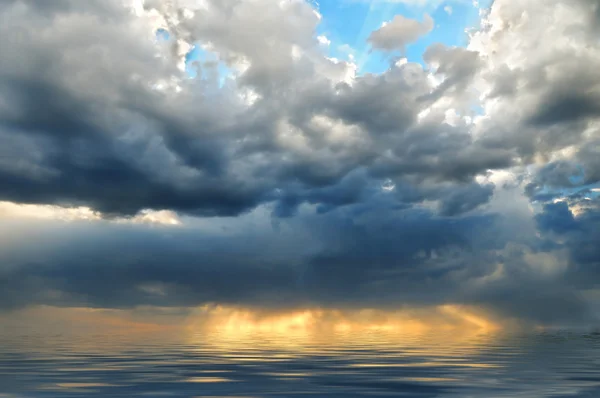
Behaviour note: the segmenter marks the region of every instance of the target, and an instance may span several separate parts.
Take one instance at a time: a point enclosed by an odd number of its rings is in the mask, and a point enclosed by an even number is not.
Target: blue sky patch
[[[468,42],[467,29],[477,26],[480,8],[488,7],[493,0],[479,1],[479,8],[469,1],[455,1],[443,2],[434,7],[428,6],[411,6],[403,3],[380,1],[375,2],[359,1],[321,0],[317,7],[323,18],[316,34],[326,36],[330,43],[327,51],[329,56],[344,60],[352,59],[358,66],[358,73],[380,73],[389,68],[394,59],[403,56],[410,62],[424,64],[422,56],[426,49],[434,43],[441,43],[451,46],[466,46]],[[426,12],[431,15],[435,23],[433,31],[421,38],[416,42],[407,46],[406,53],[396,52],[387,53],[372,50],[367,40],[371,32],[380,28],[383,23],[390,21],[397,15],[422,21]],[[195,45],[186,56],[187,74],[192,78],[197,78],[197,70],[194,64],[210,65],[215,62],[215,68],[209,71],[204,68],[205,73],[217,73],[221,87],[230,71],[222,62],[218,62],[216,56]],[[170,40],[169,32],[160,28],[157,32],[157,40]],[[200,78],[208,78],[207,74]]]
[[[361,73],[381,73],[388,68],[392,59],[402,55],[398,52],[387,54],[377,51],[371,51],[367,40],[371,32],[381,27],[382,23],[393,19],[395,15],[399,14],[412,19],[423,20],[425,12],[430,14],[436,23],[433,31],[408,47],[404,56],[411,62],[417,62],[423,64],[422,54],[432,44],[440,42],[450,46],[466,46],[468,39],[465,29],[476,26],[479,19],[479,9],[470,2],[453,2],[441,3],[436,7],[417,7],[395,2],[382,2],[323,0],[319,2],[319,11],[323,17],[319,30],[319,34],[324,35],[331,41],[330,50],[330,55],[340,59],[348,59],[348,48],[353,49],[355,59]],[[489,6],[491,0],[481,1],[479,6]]]

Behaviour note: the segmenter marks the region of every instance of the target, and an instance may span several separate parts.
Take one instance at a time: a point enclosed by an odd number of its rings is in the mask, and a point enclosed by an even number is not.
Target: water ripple
[[[35,397],[133,397],[137,396],[200,397],[289,397],[311,395],[322,397],[393,396],[398,397],[600,397],[600,336],[589,334],[541,333],[525,335],[482,335],[456,341],[448,336],[401,336],[382,333],[312,337],[255,335],[228,339],[223,336],[198,333],[192,336],[172,335],[58,335],[48,336],[32,334],[0,337],[0,398]]]

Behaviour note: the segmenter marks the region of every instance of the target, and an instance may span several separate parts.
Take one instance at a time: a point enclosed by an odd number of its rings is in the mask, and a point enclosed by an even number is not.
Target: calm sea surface
[[[289,397],[304,396],[329,397],[385,396],[400,397],[600,397],[600,334],[547,332],[524,335],[476,334],[462,338],[452,335],[405,336],[393,333],[374,332],[325,336],[271,335],[226,336],[197,333],[181,335],[143,334],[94,334],[76,335],[23,333],[0,337],[0,397],[231,397]]]

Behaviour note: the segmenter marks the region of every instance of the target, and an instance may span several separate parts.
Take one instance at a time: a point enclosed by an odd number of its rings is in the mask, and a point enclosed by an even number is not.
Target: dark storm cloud
[[[181,114],[171,115],[163,97],[138,83],[131,83],[136,73],[144,85],[158,78],[169,69],[155,60],[147,43],[134,43],[126,9],[115,2],[108,2],[113,19],[106,21],[94,11],[96,3],[90,2],[88,7],[69,2],[53,9],[65,19],[51,19],[33,4],[16,3],[4,13],[7,19],[12,12],[28,18],[26,41],[6,41],[0,71],[3,76],[0,92],[6,103],[0,110],[0,122],[7,140],[27,135],[42,143],[36,148],[40,154],[34,167],[46,171],[44,177],[30,178],[14,169],[2,170],[2,195],[4,199],[34,203],[85,204],[105,212],[134,213],[145,207],[160,207],[220,214],[234,214],[252,207],[260,201],[249,188],[237,186],[232,190],[233,181],[220,185],[211,183],[209,178],[186,177],[188,188],[177,186],[177,176],[171,174],[188,165],[199,173],[204,172],[217,178],[224,162],[222,146],[217,139],[205,135],[201,128],[190,134],[189,125],[195,121],[181,118]],[[148,155],[156,162],[163,162],[161,174],[148,168]],[[211,128],[219,132],[212,120],[195,120]],[[13,29],[24,29],[19,25],[3,24],[8,34]],[[23,154],[15,152],[9,160],[16,163]],[[179,152],[179,159],[168,151],[168,146]]]
[[[0,61],[0,201],[92,207],[110,218],[133,215],[145,208],[174,210],[185,216],[236,216],[189,220],[190,226],[172,230],[99,222],[92,224],[0,225],[6,239],[0,241],[0,306],[5,310],[38,304],[120,308],[144,305],[177,307],[214,303],[273,306],[389,307],[450,303],[482,305],[510,316],[547,323],[587,322],[593,305],[584,293],[598,289],[600,223],[594,184],[600,181],[597,101],[598,83],[597,6],[591,1],[495,1],[488,27],[472,37],[469,50],[434,45],[423,55],[430,71],[415,63],[395,64],[383,73],[350,78],[352,64],[326,59],[314,37],[319,18],[305,2],[214,1],[191,16],[172,2],[146,2],[146,8],[170,30],[171,42],[154,44],[152,21],[136,16],[119,1],[60,1],[54,2],[0,1]],[[221,61],[231,69],[242,68],[239,78],[226,80],[220,89],[214,66],[198,64],[202,79],[189,79],[175,66],[185,55],[185,43],[210,43]],[[493,183],[499,169],[517,182]],[[557,18],[557,6],[584,18]],[[242,98],[250,89],[256,96],[254,103]]]
[[[596,139],[591,141],[586,145],[582,147],[577,154],[577,159],[582,163],[584,171],[584,184],[592,184],[600,181],[600,139]],[[595,133],[598,134],[600,130],[596,129]]]
[[[535,173],[533,180],[528,183],[525,187],[525,193],[532,198],[536,198],[540,199],[542,196],[549,195],[549,197],[558,197],[562,195],[559,188],[574,188],[582,186],[585,182],[585,169],[583,165],[575,163],[571,161],[557,161],[546,164]]]
[[[540,228],[547,231],[562,233],[577,229],[578,225],[567,203],[565,202],[557,202],[559,203],[548,204],[544,206],[544,211],[536,217]]]
[[[421,304],[449,298],[455,294],[455,284],[450,275],[460,269],[474,275],[487,272],[471,258],[467,269],[461,250],[472,251],[478,235],[493,226],[493,218],[478,217],[457,221],[436,218],[426,212],[421,213],[386,211],[397,216],[387,220],[383,212],[358,215],[355,222],[349,216],[356,210],[350,209],[343,212],[335,211],[326,215],[310,216],[301,221],[290,221],[293,231],[279,234],[261,227],[259,236],[248,235],[252,231],[214,236],[191,230],[177,230],[167,233],[160,229],[152,231],[137,227],[70,227],[58,236],[51,236],[51,229],[38,234],[40,245],[29,253],[22,253],[18,248],[3,250],[2,287],[4,307],[41,303],[64,305],[81,304],[104,307],[127,307],[143,305],[187,306],[213,302],[270,306],[298,306],[307,304],[325,306],[354,306],[363,303],[394,306],[401,301]],[[437,293],[424,296],[418,282],[427,277]],[[304,239],[303,229],[309,231]]]
[[[442,215],[451,216],[459,214],[475,209],[482,204],[487,203],[493,194],[494,186],[492,183],[484,186],[477,184],[472,184],[471,186],[467,186],[459,190],[455,190],[448,196],[442,202],[440,211]]]
[[[600,202],[598,198],[590,195],[582,198],[572,198],[566,202],[545,206],[543,212],[537,217],[541,230],[554,232],[560,237],[560,244],[568,253],[569,268],[564,277],[565,286],[577,286],[582,289],[597,289],[600,278],[600,248],[597,243],[600,238]],[[577,218],[569,208],[578,209]]]
[[[211,41],[224,61],[232,66],[243,59],[249,60],[250,68],[233,83],[211,93],[203,80],[184,80],[173,58],[155,56],[163,50],[152,42],[150,27],[116,0],[104,2],[4,2],[0,10],[2,22],[2,59],[0,63],[0,128],[4,146],[18,139],[27,145],[16,148],[0,166],[0,199],[22,202],[88,206],[108,214],[134,214],[143,208],[170,209],[195,215],[235,215],[252,209],[262,203],[281,200],[280,210],[293,204],[322,202],[322,209],[363,200],[372,182],[365,179],[349,193],[345,176],[381,162],[405,165],[390,171],[398,182],[405,174],[412,175],[410,185],[439,174],[440,162],[468,187],[474,176],[491,166],[484,158],[465,167],[460,155],[471,145],[464,130],[438,137],[425,131],[433,126],[420,126],[416,116],[424,107],[417,99],[432,90],[426,74],[417,64],[395,67],[383,75],[358,78],[351,87],[331,76],[344,66],[326,59],[318,50],[314,34],[318,19],[307,4],[296,3],[279,8],[256,2],[252,9],[243,4],[214,2],[209,9],[188,20],[168,3],[156,3],[157,11],[166,18],[174,39]],[[332,143],[329,127],[313,127],[316,116],[329,117],[339,130],[357,129],[357,142],[344,138]],[[251,87],[263,97],[250,107],[238,97],[238,90]],[[181,92],[158,91],[151,86],[172,81],[180,85]],[[256,7],[265,7],[265,21],[256,21]],[[426,165],[423,156],[444,158]],[[395,150],[391,158],[382,157],[385,148]],[[260,45],[266,36],[275,38],[269,46]],[[426,141],[415,136],[419,130],[428,135]],[[178,54],[180,43],[167,50]],[[448,143],[462,140],[463,148]],[[172,19],[177,14],[182,21],[177,25]],[[36,156],[26,153],[33,146]],[[299,47],[299,58],[291,55]],[[507,164],[505,159],[492,165]]]
[[[550,98],[546,99],[545,102],[541,103],[539,108],[534,115],[531,116],[530,122],[535,125],[544,126],[562,122],[566,122],[600,115],[600,98],[593,97],[585,93],[576,94],[570,89],[565,93],[552,93]]]
[[[427,211],[393,209],[393,200],[382,198],[374,211],[373,203],[368,211],[356,205],[318,215],[301,213],[272,230],[269,223],[242,222],[232,231],[210,232],[194,229],[151,229],[135,226],[79,225],[66,226],[58,235],[53,227],[46,226],[25,234],[21,241],[35,237],[35,246],[19,244],[2,249],[0,276],[2,310],[8,310],[38,304],[111,308],[130,308],[138,306],[182,307],[214,303],[281,309],[315,306],[334,308],[424,306],[450,302],[483,306],[507,316],[516,316],[529,321],[555,323],[590,320],[590,304],[579,298],[574,286],[589,287],[591,282],[578,278],[582,272],[571,271],[549,276],[539,270],[557,247],[545,248],[538,239],[524,245],[497,215],[475,215],[459,219],[438,217]],[[583,254],[580,238],[566,243],[575,267],[586,266],[588,278],[594,275],[590,258],[597,255],[590,246]],[[497,278],[499,264],[503,264],[502,276]],[[561,285],[566,274],[570,285]],[[546,223],[557,223],[556,217]]]
[[[444,77],[443,82],[430,94],[424,98],[436,100],[444,95],[451,94],[457,97],[461,96],[477,73],[481,63],[478,53],[457,47],[449,48],[442,44],[434,44],[427,49],[423,56],[425,62],[435,67],[435,74]]]

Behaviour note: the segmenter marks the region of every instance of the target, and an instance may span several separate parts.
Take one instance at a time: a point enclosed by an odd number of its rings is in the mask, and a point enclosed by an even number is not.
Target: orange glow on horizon
[[[118,330],[133,333],[155,332],[175,330],[178,326],[162,323],[157,323],[155,318],[137,319],[129,310],[121,310],[94,308],[78,307],[66,308],[47,306],[38,306],[25,309],[13,314],[7,319],[0,318],[0,322],[9,320],[15,326],[31,328],[35,325],[45,330],[76,331],[86,330],[101,331]]]
[[[144,314],[129,310],[118,310],[83,308],[62,308],[42,306],[30,308],[11,315],[6,324],[46,330],[63,329],[76,331],[87,330],[99,331],[120,330],[131,334],[151,332],[183,333],[207,333],[232,340],[259,335],[277,338],[292,337],[298,340],[304,339],[323,338],[337,334],[359,334],[380,332],[415,336],[440,332],[464,335],[493,332],[509,327],[508,323],[499,321],[489,314],[475,308],[453,305],[445,305],[427,308],[415,308],[390,311],[371,309],[352,310],[324,309],[318,308],[279,312],[265,310],[220,306],[201,306],[188,315],[165,316],[159,311],[149,310]]]
[[[233,335],[259,333],[280,334],[305,334],[331,332],[351,332],[372,331],[395,332],[414,334],[420,334],[432,331],[457,331],[492,332],[500,329],[499,323],[481,311],[457,305],[444,305],[427,309],[391,311],[368,309],[352,311],[325,309],[309,309],[280,313],[221,306],[210,306],[200,307],[188,325],[191,330],[201,329],[223,334]]]
[[[280,356],[316,354],[351,347],[366,347],[377,350],[393,347],[404,350],[405,355],[427,355],[450,358],[457,354],[474,353],[494,339],[500,336],[499,332],[509,325],[495,320],[493,316],[479,309],[455,305],[445,305],[436,307],[390,311],[372,309],[354,310],[320,309],[307,309],[285,312],[277,312],[218,306],[202,306],[187,320],[187,334],[189,341],[202,351],[210,347],[211,353],[216,353],[224,360],[248,361],[265,360],[263,353],[267,351],[271,352],[273,361],[279,360]]]

